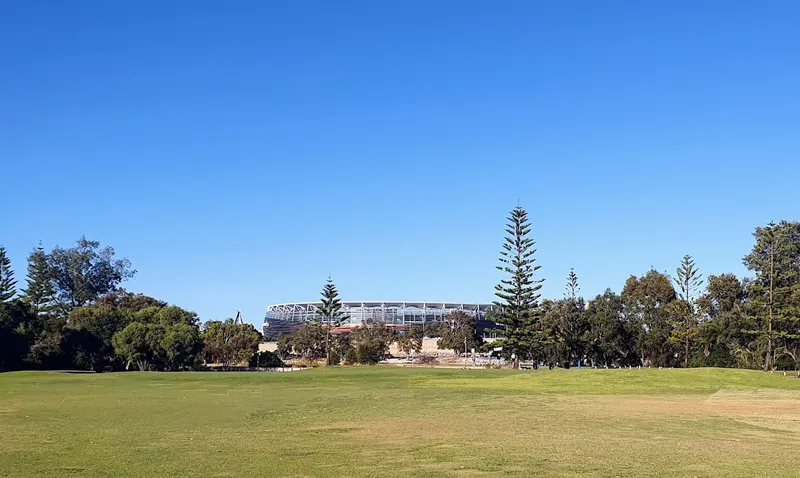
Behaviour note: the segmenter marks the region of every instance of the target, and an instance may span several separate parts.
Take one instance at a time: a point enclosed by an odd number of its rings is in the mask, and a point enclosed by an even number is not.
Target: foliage
[[[358,343],[355,350],[356,361],[360,364],[365,365],[375,365],[382,359],[384,352],[381,348],[379,342],[369,341]]]
[[[608,288],[604,293],[589,301],[586,308],[588,330],[584,337],[588,359],[593,366],[597,365],[608,367],[613,365],[622,366],[640,364],[639,360],[633,349],[633,336],[623,320],[623,306],[621,297]]]
[[[623,316],[633,336],[634,350],[641,360],[641,364],[645,366],[674,366],[676,362],[677,347],[669,341],[672,331],[670,320],[671,311],[669,306],[676,298],[676,294],[669,277],[652,269],[641,277],[631,276],[626,282],[622,292]]]
[[[345,359],[347,352],[353,348],[349,334],[344,333],[332,336],[330,344],[330,358],[329,365],[334,365],[342,363]]]
[[[249,362],[249,367],[266,368],[277,368],[285,366],[283,362],[275,353],[268,351],[264,351],[262,352],[258,352],[252,356]]]
[[[55,290],[53,284],[53,273],[47,261],[47,255],[41,244],[29,254],[28,261],[27,288],[23,291],[23,298],[32,308],[35,314],[46,318],[50,316],[56,311],[55,300]]]
[[[125,328],[131,321],[130,315],[125,310],[104,306],[86,306],[72,309],[67,319],[66,329],[70,329],[81,332],[90,336],[79,349],[81,359],[75,363],[92,364],[88,367],[80,366],[78,368],[88,368],[92,370],[101,370],[117,368],[121,365],[117,359],[112,341],[115,334]]]
[[[0,246],[0,302],[5,302],[11,300],[16,294],[16,283],[10,260],[7,256],[6,249],[2,246]]]
[[[702,284],[702,276],[697,269],[691,256],[685,255],[676,271],[676,277],[675,282],[678,287],[678,299],[671,303],[671,311],[674,318],[672,332],[670,338],[671,342],[683,345],[684,367],[689,367],[690,345],[694,341],[698,331],[698,312],[695,301]]]
[[[413,325],[398,333],[397,340],[398,349],[402,352],[409,354],[413,351],[417,352],[421,351],[423,342],[423,335],[422,328],[419,326]]]
[[[319,322],[307,322],[292,334],[288,336],[290,341],[292,350],[297,354],[307,359],[325,357],[326,355],[326,348],[327,332]]]
[[[751,303],[749,311],[753,321],[754,329],[749,332],[759,337],[765,345],[763,352],[763,366],[765,370],[772,369],[775,358],[779,354],[791,357],[797,366],[800,355],[800,222],[792,222],[783,220],[777,224],[771,223],[765,227],[758,227],[753,234],[756,241],[750,253],[744,257],[743,262],[748,269],[755,272],[756,276],[748,285],[748,297]]]
[[[161,309],[168,306],[167,302],[139,293],[131,293],[123,288],[119,288],[98,298],[95,302],[96,305],[103,305],[115,308],[124,309],[134,313],[149,308]]]
[[[350,334],[350,339],[358,351],[360,345],[365,355],[358,355],[358,363],[366,363],[361,359],[364,357],[371,359],[376,357],[375,363],[386,358],[391,343],[396,340],[397,332],[383,323],[371,320],[366,320],[359,326],[354,328]]]
[[[358,356],[357,356],[355,348],[350,347],[345,354],[344,358],[344,362],[348,365],[354,365],[358,363]]]
[[[116,291],[119,285],[124,281],[133,277],[136,271],[131,268],[130,262],[126,259],[115,259],[115,252],[113,248],[108,246],[101,249],[99,241],[92,241],[83,236],[77,242],[76,246],[71,248],[56,247],[47,257],[48,266],[52,272],[56,297],[63,313],[69,313],[72,309],[89,304],[105,294]]]
[[[166,365],[169,370],[178,370],[192,368],[196,360],[202,349],[203,343],[203,339],[199,329],[195,324],[175,323],[167,326],[159,344],[163,351],[163,355],[166,359]]]
[[[441,328],[442,332],[441,337],[437,343],[438,349],[451,349],[457,354],[463,353],[472,349],[479,350],[484,341],[477,330],[476,319],[472,316],[463,311],[458,310],[451,313],[444,317]]]
[[[510,212],[506,231],[508,235],[505,239],[500,255],[498,269],[506,275],[494,289],[498,300],[494,303],[501,308],[501,313],[496,316],[497,323],[503,327],[503,338],[498,341],[497,345],[503,347],[503,353],[507,356],[514,354],[518,357],[534,358],[540,354],[543,338],[538,326],[540,289],[543,281],[535,279],[535,273],[541,267],[536,265],[533,255],[536,251],[533,240],[529,238],[530,228],[528,221],[528,214],[522,207],[518,206]]]
[[[292,334],[285,334],[278,337],[277,344],[277,352],[281,357],[285,358],[293,354],[293,340],[294,338]]]
[[[343,315],[341,302],[337,288],[329,276],[321,294],[321,304],[317,309],[318,314],[325,325],[325,345],[326,361],[327,365],[331,365],[331,340],[332,328],[340,326],[344,317]]]
[[[542,314],[540,322],[540,327],[546,339],[543,343],[543,358],[550,363],[559,363],[567,367],[587,358],[589,325],[585,300],[579,296],[579,288],[577,275],[572,268],[568,274],[565,294],[563,299],[554,301],[546,300],[542,302]]]
[[[261,339],[261,334],[250,324],[236,324],[231,317],[224,321],[210,321],[205,324],[203,332],[203,357],[206,363],[217,363],[225,365],[232,365],[248,361],[257,350]]]
[[[148,370],[153,354],[148,338],[149,327],[143,323],[134,322],[115,334],[113,338],[113,343],[116,353],[129,363],[134,363],[138,366],[139,370]]]
[[[37,318],[26,304],[18,298],[5,302],[0,302],[0,371],[20,369],[23,365],[25,356],[33,338],[33,326],[37,323]]]

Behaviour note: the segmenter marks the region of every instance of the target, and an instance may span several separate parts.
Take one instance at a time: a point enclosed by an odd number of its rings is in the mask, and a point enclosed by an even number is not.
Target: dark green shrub
[[[345,354],[344,359],[345,363],[349,365],[353,365],[358,363],[357,353],[355,348],[349,348]]]
[[[274,368],[282,367],[285,365],[281,360],[274,352],[264,351],[259,353],[254,354],[249,361],[249,367]]]
[[[358,345],[356,349],[356,358],[358,363],[365,365],[372,365],[377,364],[380,360],[381,350],[378,344],[370,342],[365,342]]]

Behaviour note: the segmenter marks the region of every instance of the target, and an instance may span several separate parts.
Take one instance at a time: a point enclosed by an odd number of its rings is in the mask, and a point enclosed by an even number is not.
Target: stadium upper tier
[[[497,307],[491,304],[441,302],[382,301],[342,301],[343,323],[357,325],[369,320],[373,320],[391,324],[421,324],[427,322],[441,321],[448,313],[461,310],[480,319],[485,318],[485,313]],[[324,321],[317,312],[320,302],[301,302],[270,305],[267,309],[265,320],[265,327],[271,321],[302,322],[314,320]]]

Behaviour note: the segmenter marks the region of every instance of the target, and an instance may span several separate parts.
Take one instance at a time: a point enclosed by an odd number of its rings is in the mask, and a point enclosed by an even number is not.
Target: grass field
[[[720,369],[664,370],[608,370],[472,371],[368,367],[313,370],[290,373],[166,373],[70,374],[29,372],[0,374],[0,476],[76,476],[95,477],[186,476],[209,477],[269,476],[713,476],[798,476],[797,451],[800,444],[800,380],[776,374]]]

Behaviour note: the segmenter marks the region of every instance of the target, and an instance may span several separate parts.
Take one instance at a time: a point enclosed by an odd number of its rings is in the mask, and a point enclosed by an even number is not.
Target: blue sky
[[[751,230],[772,220],[799,218],[800,153],[800,4],[795,2],[721,1],[547,1],[348,1],[303,1],[289,2],[91,2],[8,1],[0,4],[0,156],[4,199],[0,235],[22,280],[25,255],[42,239],[46,248],[73,243],[82,234],[114,247],[140,271],[126,286],[199,312],[202,320],[226,318],[242,308],[246,320],[259,324],[269,303],[315,300],[330,273],[347,300],[492,301],[506,214],[519,202],[530,212],[545,297],[561,297],[569,267],[575,267],[585,296],[621,288],[626,278],[652,267],[673,272],[683,254],[692,254],[703,273],[745,273],[740,260],[752,245]]]

